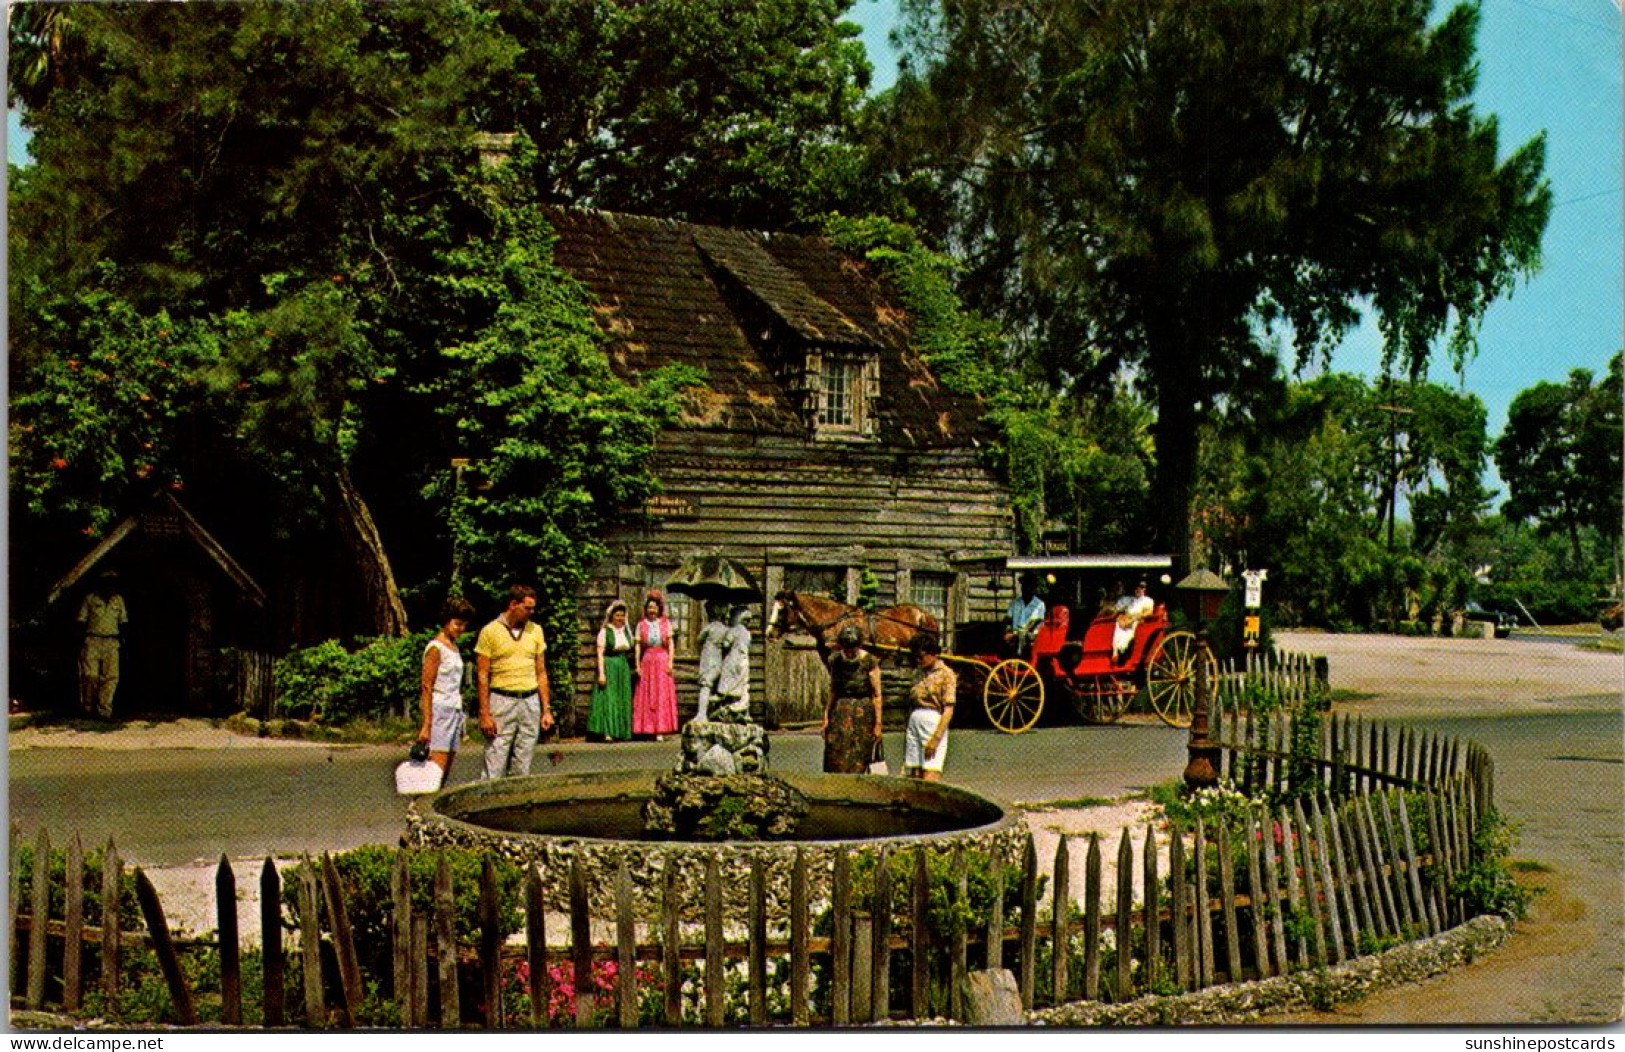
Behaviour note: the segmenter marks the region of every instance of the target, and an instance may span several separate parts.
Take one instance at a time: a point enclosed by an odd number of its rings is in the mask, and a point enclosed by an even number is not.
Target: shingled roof
[[[774,355],[799,355],[810,349],[877,354],[881,364],[876,439],[888,445],[917,448],[966,447],[981,435],[979,402],[943,388],[908,343],[910,322],[885,285],[866,264],[842,253],[826,238],[710,227],[670,220],[570,208],[552,208],[546,215],[556,232],[555,261],[590,290],[601,326],[611,339],[610,353],[615,369],[628,378],[665,364],[684,363],[706,370],[711,392],[689,426],[781,434],[806,434],[807,427],[780,379]]]

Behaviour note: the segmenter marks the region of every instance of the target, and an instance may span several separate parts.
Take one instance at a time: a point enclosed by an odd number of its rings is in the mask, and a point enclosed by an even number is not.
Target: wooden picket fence
[[[1229,712],[1244,711],[1256,707],[1259,700],[1268,699],[1275,710],[1298,711],[1308,704],[1326,709],[1330,702],[1328,663],[1326,657],[1279,651],[1269,658],[1251,652],[1221,661],[1215,689],[1216,701],[1213,708]]]
[[[1344,720],[1323,720],[1313,761],[1293,768],[1291,720],[1219,714],[1214,733],[1226,779],[1292,803],[1239,811],[1185,828],[1123,830],[1116,844],[1115,892],[1102,884],[1104,842],[1098,835],[1062,837],[1050,877],[1051,902],[1073,902],[1071,855],[1085,851],[1083,895],[1077,907],[1040,917],[1040,868],[1031,836],[1021,848],[1012,910],[1007,916],[1004,864],[988,865],[992,905],[972,928],[959,908],[946,931],[929,922],[932,884],[927,847],[873,851],[873,873],[856,880],[859,847],[833,855],[825,900],[811,902],[808,857],[797,850],[785,916],[770,916],[765,867],[753,863],[745,916],[726,916],[720,876],[708,872],[704,904],[680,902],[671,879],[659,891],[637,891],[624,863],[615,876],[613,917],[594,916],[579,862],[565,873],[569,909],[549,913],[544,870],[534,865],[524,874],[524,932],[515,938],[499,923],[498,882],[490,857],[482,865],[475,944],[457,939],[451,869],[438,858],[430,910],[414,910],[406,858],[397,855],[392,884],[389,975],[363,975],[344,881],[330,856],[306,860],[289,887],[268,858],[260,870],[260,913],[258,1026],[352,1027],[364,1021],[369,980],[393,1002],[401,1025],[415,1028],[593,1026],[851,1025],[889,1019],[964,1018],[965,977],[972,969],[1011,969],[1025,1007],[1191,990],[1328,964],[1467,920],[1454,878],[1474,861],[1474,831],[1492,800],[1493,764],[1477,745]],[[196,1025],[202,999],[225,1025],[243,1025],[245,1012],[234,875],[225,857],[217,867],[217,931],[209,939],[177,940],[147,875],[133,871],[145,934],[121,931],[116,908],[123,867],[112,842],[103,853],[99,925],[87,922],[79,839],[69,840],[61,919],[49,910],[49,836],[41,830],[34,845],[29,902],[19,911],[19,873],[10,876],[15,973],[23,1007],[80,1011],[88,982],[110,999],[117,994],[119,954],[136,942],[154,951],[169,993],[173,1022]],[[602,973],[615,961],[609,990],[580,982],[567,1020],[549,1011],[558,964],[569,963],[567,978]],[[218,987],[201,992],[190,987],[180,954],[201,944],[219,950]],[[968,874],[977,864],[960,846],[949,860],[947,897],[969,904]],[[533,986],[509,1016],[503,991],[523,964]],[[295,958],[302,978],[295,1005],[285,1004],[286,975]],[[296,939],[284,930],[282,902],[291,903]],[[828,912],[815,934],[813,910]]]

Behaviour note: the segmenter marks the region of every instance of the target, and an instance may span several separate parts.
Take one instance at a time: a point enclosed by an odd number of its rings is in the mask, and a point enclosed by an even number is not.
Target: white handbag
[[[883,742],[877,738],[875,743],[868,768],[868,773],[879,775],[890,775],[889,767],[885,759]]]
[[[397,793],[403,795],[423,795],[437,792],[441,786],[443,773],[438,764],[430,761],[409,760],[398,765],[395,770],[395,783]]]

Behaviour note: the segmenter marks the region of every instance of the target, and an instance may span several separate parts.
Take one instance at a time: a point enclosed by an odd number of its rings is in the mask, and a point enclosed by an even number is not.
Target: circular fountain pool
[[[789,875],[798,851],[806,860],[811,894],[818,896],[827,886],[831,860],[839,850],[857,854],[923,847],[933,852],[962,849],[1011,859],[1024,842],[1025,828],[1019,814],[1003,804],[953,786],[899,778],[852,775],[775,774],[806,797],[809,810],[793,840],[707,842],[655,839],[643,833],[642,805],[654,795],[656,774],[648,772],[529,776],[463,785],[414,803],[408,815],[407,843],[421,846],[452,845],[491,851],[522,865],[539,863],[550,904],[563,908],[571,865],[580,860],[596,907],[607,907],[616,869],[624,862],[634,883],[651,892],[663,888],[667,871],[673,872],[682,902],[696,910],[703,901],[704,868],[715,859],[727,899],[742,903],[753,859],[767,871],[770,900],[788,896]],[[640,900],[658,902],[658,896],[641,895]]]

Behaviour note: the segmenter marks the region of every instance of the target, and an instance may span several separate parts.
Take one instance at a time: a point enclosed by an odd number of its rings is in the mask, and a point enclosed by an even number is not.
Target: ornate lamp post
[[[1206,629],[1198,632],[1196,671],[1196,687],[1187,750],[1189,759],[1182,777],[1191,791],[1216,785],[1219,779],[1219,747],[1209,739],[1209,727],[1208,718],[1210,698],[1217,685],[1209,677],[1209,660],[1210,650]]]

